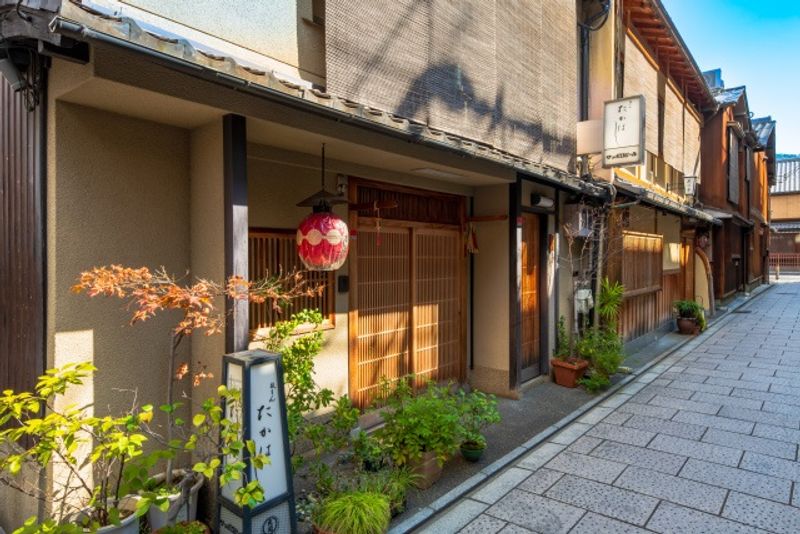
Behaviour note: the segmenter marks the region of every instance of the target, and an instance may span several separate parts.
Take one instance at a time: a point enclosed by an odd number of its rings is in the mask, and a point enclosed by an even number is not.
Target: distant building
[[[771,216],[770,228],[771,232],[769,251],[771,255],[778,254],[800,254],[800,155],[789,158],[779,159],[776,164],[776,175],[775,184],[770,188]]]

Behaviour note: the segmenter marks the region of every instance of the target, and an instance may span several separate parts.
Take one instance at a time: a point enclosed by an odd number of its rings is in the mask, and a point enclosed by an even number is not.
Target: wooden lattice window
[[[249,272],[251,279],[257,279],[282,272],[290,272],[296,269],[301,271],[306,279],[313,285],[324,284],[325,288],[321,295],[310,297],[302,297],[294,300],[282,310],[275,310],[270,303],[250,304],[249,317],[250,329],[254,331],[263,328],[267,328],[282,320],[288,319],[293,313],[306,309],[317,309],[322,313],[324,320],[323,326],[330,328],[334,327],[335,306],[334,272],[305,271],[296,250],[296,230],[251,228],[249,234]]]
[[[626,296],[632,296],[661,290],[663,262],[663,239],[661,235],[627,231],[622,231],[622,237],[621,280],[624,287]]]

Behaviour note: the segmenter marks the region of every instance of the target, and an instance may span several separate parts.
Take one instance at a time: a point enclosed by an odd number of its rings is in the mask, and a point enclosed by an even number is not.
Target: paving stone
[[[676,437],[659,434],[651,441],[648,447],[653,449],[671,453],[681,455],[731,466],[737,466],[742,455],[743,451],[713,444],[699,442]]]
[[[678,455],[611,441],[605,441],[592,451],[591,455],[596,457],[603,458],[641,467],[646,467],[658,471],[674,475],[678,473],[686,461],[686,457]]]
[[[703,442],[711,443],[764,454],[794,460],[796,456],[796,445],[782,441],[778,441],[761,437],[757,437],[715,429],[709,429],[702,439]]]
[[[727,493],[724,489],[639,467],[628,467],[614,483],[614,486],[620,487],[711,513],[718,514],[722,507]]]
[[[653,381],[654,380],[658,379],[659,375],[658,373],[652,372],[648,372],[638,377],[637,381],[644,383],[649,383]]]
[[[587,512],[569,534],[647,534],[646,530],[612,519],[591,512]]]
[[[789,415],[795,415],[800,413],[800,409],[797,406],[780,403],[769,401],[765,401],[761,410],[773,413],[779,413]]]
[[[696,440],[700,439],[707,429],[703,426],[677,422],[644,416],[637,415],[632,417],[625,422],[624,426],[642,430],[671,435]]]
[[[754,381],[764,382],[768,383],[772,385],[778,385],[786,387],[792,387],[796,388],[800,383],[800,381],[794,379],[777,377],[767,376],[755,374],[750,374],[752,375],[748,375],[748,379]]]
[[[692,424],[700,425],[718,429],[747,434],[751,433],[755,425],[753,422],[745,421],[686,411],[679,411],[672,419],[673,421]]]
[[[800,416],[792,416],[785,414],[779,414],[758,410],[754,410],[738,407],[724,406],[719,413],[720,416],[744,420],[794,428],[800,428]]]
[[[641,526],[645,523],[658,503],[657,499],[619,488],[614,487],[574,476],[566,475],[553,486],[545,495],[552,498],[578,506],[585,509]]]
[[[533,531],[514,524],[508,523],[498,534],[528,534],[533,533]]]
[[[659,406],[679,409],[680,410],[686,410],[713,415],[719,412],[721,405],[695,401],[693,400],[678,399],[658,395],[649,401],[649,404]]]
[[[692,396],[691,400],[701,402],[725,406],[731,406],[757,410],[761,409],[763,401],[738,397],[733,397],[727,394],[725,395],[720,395],[711,393],[697,392]]]
[[[517,466],[520,467],[531,470],[535,470],[542,466],[565,448],[564,446],[552,443],[546,443],[539,446],[518,462]]]
[[[605,401],[600,405],[603,407],[614,408],[618,407],[630,399],[632,396],[620,393],[617,393]]]
[[[564,473],[545,468],[541,468],[535,472],[522,482],[519,484],[518,489],[537,494],[542,494],[546,491],[562,477]]]
[[[645,446],[655,435],[655,433],[612,425],[604,423],[599,423],[586,433],[587,435],[598,438],[611,440],[634,445]]]
[[[673,380],[679,380],[683,382],[692,382],[701,383],[705,382],[708,378],[704,376],[700,375],[685,374],[681,372],[674,371],[670,371],[663,374],[662,376],[668,379]]]
[[[592,409],[577,421],[581,423],[592,424],[598,423],[614,410],[611,408],[607,408],[598,406]]]
[[[800,407],[800,400],[800,396],[783,394],[779,393],[763,391],[758,391],[736,388],[732,391],[732,396],[758,399],[770,402],[774,402],[797,407]],[[797,408],[799,412],[800,408]]]
[[[666,387],[670,385],[672,380],[668,380],[663,378],[658,379],[651,382],[651,385],[655,387]]]
[[[790,395],[798,395],[800,392],[800,388],[795,386],[788,386],[777,384],[769,384],[769,391],[771,392]]]
[[[720,385],[734,388],[734,392],[738,389],[746,390],[761,391],[766,392],[770,386],[764,383],[745,380],[734,380],[723,378],[718,378],[712,377],[707,380],[708,384]]]
[[[649,405],[631,401],[619,407],[617,411],[653,417],[657,417],[663,419],[670,419],[679,411],[676,409]]]
[[[788,502],[791,492],[791,481],[764,475],[740,469],[702,461],[694,459],[689,459],[681,471],[679,476],[685,478],[777,501]]]
[[[709,393],[729,396],[732,389],[731,387],[716,385],[705,383],[685,382],[675,381],[668,387],[675,389],[683,389],[691,391]]]
[[[601,482],[611,482],[626,468],[625,464],[589,456],[567,452],[563,452],[557,456],[546,465],[547,468],[565,473],[573,474]]]
[[[487,505],[470,499],[465,499],[455,505],[440,517],[425,526],[420,532],[428,534],[438,534],[444,532],[456,532],[467,525],[487,509]]]
[[[523,491],[515,489],[487,510],[487,514],[492,516],[541,533],[567,533],[578,521],[584,513],[583,509],[577,507]]]
[[[550,439],[551,442],[566,445],[573,443],[576,439],[585,433],[592,426],[588,424],[575,422],[569,425],[564,429]]]
[[[621,425],[625,423],[632,415],[628,413],[616,411],[604,418],[603,422],[608,424]]]
[[[664,534],[686,534],[691,533],[714,534],[757,534],[763,531],[709,514],[666,502],[662,502],[647,524],[647,528],[656,532]]]
[[[632,395],[640,391],[648,385],[641,382],[635,381],[625,386],[622,390],[623,393]]]
[[[740,468],[764,474],[794,481],[800,484],[800,463],[771,456],[764,455],[748,451],[745,453],[740,465]]]
[[[588,436],[580,436],[573,444],[569,446],[566,450],[570,452],[582,454],[587,454],[591,452],[594,448],[602,442],[601,439]]]
[[[795,444],[800,444],[800,430],[777,426],[758,423],[757,422],[752,434],[755,436],[768,438]]]
[[[684,373],[701,375],[709,377],[715,377],[732,379],[737,380],[741,378],[742,374],[741,372],[733,371],[726,371],[693,367],[694,363],[693,361],[691,366],[687,367]]]
[[[479,516],[460,531],[460,534],[494,534],[501,531],[508,523],[484,514]]]
[[[476,491],[470,497],[475,500],[490,504],[497,502],[500,498],[523,481],[530,475],[530,471],[512,467],[486,482]]]
[[[633,401],[645,404],[650,400],[657,395],[680,399],[688,399],[693,395],[692,391],[649,385],[639,393],[635,395]]]
[[[729,496],[722,514],[724,517],[777,533],[794,534],[800,531],[800,510],[791,506],[743,494],[732,492]]]

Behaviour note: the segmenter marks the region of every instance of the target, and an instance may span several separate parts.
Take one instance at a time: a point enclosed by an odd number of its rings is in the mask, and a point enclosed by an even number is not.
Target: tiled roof
[[[771,119],[771,115],[766,117],[756,118],[751,120],[752,127],[760,145],[765,147],[768,145],[770,136],[774,130],[776,122]]]
[[[501,150],[487,143],[432,128],[425,124],[331,94],[280,73],[224,53],[196,40],[190,40],[178,34],[127,16],[120,16],[119,11],[108,6],[123,5],[114,0],[101,0],[102,4],[88,0],[69,0],[62,4],[61,15],[50,24],[53,30],[81,40],[100,40],[133,45],[139,49],[145,49],[169,58],[177,63],[190,64],[199,67],[199,71],[210,71],[219,79],[231,79],[240,87],[296,99],[324,111],[334,110],[338,113],[347,115],[357,122],[404,134],[420,142],[500,164],[511,168],[518,172],[534,175],[595,196],[605,195],[603,189],[583,180],[569,172]]]
[[[771,222],[769,227],[773,230],[777,232],[800,232],[800,221],[788,221],[786,222]]]
[[[745,91],[745,86],[736,87],[727,89],[714,89],[712,92],[717,103],[722,106],[731,105],[735,105],[739,100]]]
[[[784,159],[776,161],[776,184],[770,188],[770,194],[800,193],[800,158],[793,158],[791,159]]]

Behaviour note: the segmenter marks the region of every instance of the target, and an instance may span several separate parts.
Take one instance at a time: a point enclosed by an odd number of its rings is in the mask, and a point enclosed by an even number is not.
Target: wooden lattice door
[[[439,381],[462,378],[464,357],[463,284],[463,252],[460,232],[456,229],[427,228],[394,221],[378,229],[370,225],[359,225],[356,240],[356,257],[351,269],[353,307],[350,313],[350,390],[352,399],[357,406],[366,407],[376,395],[382,378],[393,380],[412,373],[417,376],[416,385],[420,386],[429,380]]]
[[[521,251],[521,318],[522,322],[521,335],[521,353],[522,381],[527,380],[540,374],[541,340],[540,333],[541,329],[539,281],[540,275],[540,227],[538,215],[527,213],[523,216]]]

